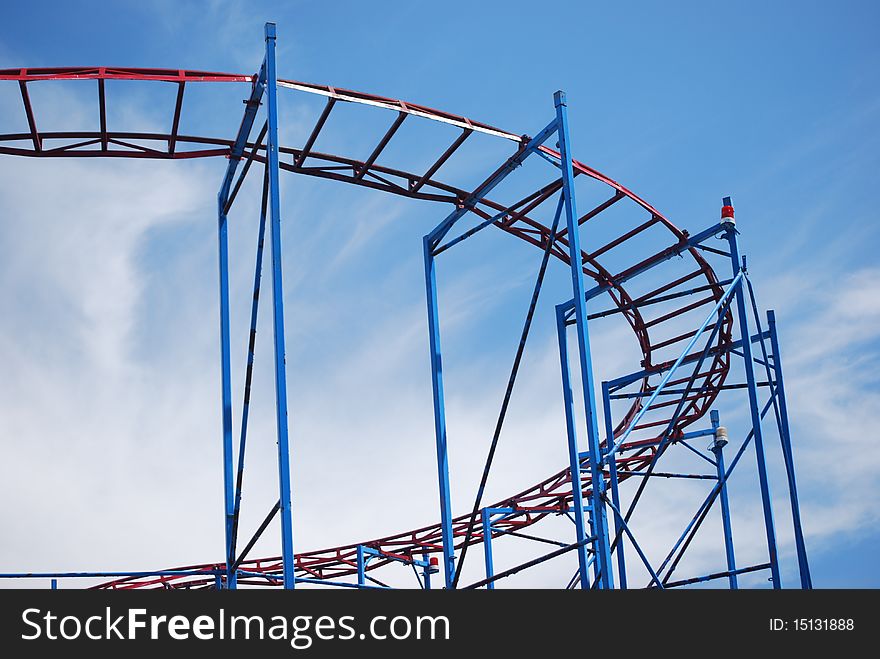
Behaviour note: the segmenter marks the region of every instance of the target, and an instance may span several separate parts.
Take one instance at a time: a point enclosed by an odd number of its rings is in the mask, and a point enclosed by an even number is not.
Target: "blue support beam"
[[[724,310],[731,295],[742,294],[742,281],[744,274],[738,271],[728,288],[720,298],[682,352],[678,358],[665,374],[661,381],[654,389],[647,401],[629,423],[626,429],[608,450],[602,460],[608,461],[612,460],[623,444],[660,394],[675,372],[686,360],[697,343],[713,319],[724,315]],[[708,344],[699,358],[700,362],[707,354]],[[750,388],[756,389],[753,376]],[[750,346],[750,342],[744,342],[744,345]],[[713,332],[717,330],[717,323]],[[751,366],[751,359],[747,361]]]
[[[222,429],[224,501],[225,511],[225,551],[227,571],[226,580],[228,587],[235,588],[234,573],[230,570],[235,560],[234,549],[235,504],[233,471],[232,402],[230,352],[230,342],[228,252],[228,234],[227,217],[224,212],[225,200],[221,195],[218,199],[218,236],[221,366]]]
[[[241,123],[235,139],[231,148],[226,171],[221,186],[219,196],[223,197],[224,202],[228,201],[234,176],[247,144],[256,116],[266,89],[267,73],[267,64],[265,57],[252,86],[251,93],[245,103],[245,109]]]
[[[601,468],[601,453],[596,410],[594,382],[587,319],[585,289],[579,231],[571,156],[571,147],[565,94],[559,90],[554,96],[554,103],[556,108],[564,203],[575,313],[580,370],[587,427],[588,449],[590,453],[591,487],[591,519],[596,540],[594,546],[600,588],[613,589],[613,581],[604,497],[606,485]],[[573,481],[579,481],[579,469],[572,473]]]
[[[608,381],[610,391],[615,391],[644,378],[648,376],[661,373],[672,368],[673,363],[668,363],[655,366],[616,378]],[[727,345],[725,350],[732,353],[742,346],[742,340],[736,340]],[[700,359],[700,353],[695,353],[685,357],[681,364],[688,364]],[[751,336],[752,343],[756,343],[764,338],[769,338],[769,332],[762,333]],[[708,354],[715,354],[715,351],[711,350]],[[732,279],[729,284],[733,283]]]
[[[487,508],[483,508],[481,513],[482,517],[483,542],[484,548],[485,570],[486,579],[489,580],[494,576],[494,570],[492,545],[491,511]],[[486,585],[487,589],[494,589],[494,581],[488,581]]]
[[[376,586],[367,584],[362,586],[354,583],[302,577],[296,577],[296,583],[302,583],[332,587],[355,589],[361,589],[386,590],[387,588],[383,586]],[[269,582],[283,581],[283,577],[274,574],[257,572],[241,571],[240,576],[264,579]]]
[[[614,537],[618,539],[615,549],[618,568],[618,581],[620,589],[627,589],[624,543],[621,523],[622,519],[614,515]],[[610,396],[608,382],[602,382],[603,407],[606,439],[605,444],[607,448],[613,445],[614,438]],[[617,464],[615,458],[609,461],[609,476],[612,501],[615,507],[620,511],[619,483],[617,471]]]
[[[456,239],[439,249],[439,244],[457,222],[532,154],[553,134],[557,131],[558,119],[554,119],[546,127],[520,147],[514,155],[479,186],[445,219],[423,238],[423,244],[432,382],[432,391],[435,426],[435,438],[437,457],[444,573],[446,589],[455,588],[456,576],[448,461],[448,448],[439,324],[435,257],[441,252],[461,240]]]
[[[707,436],[716,436],[717,425],[713,416],[714,412],[710,414],[710,419],[712,419],[712,428],[703,430],[686,432],[677,437],[678,440],[687,440]]]
[[[801,585],[802,589],[812,589],[811,575],[806,550],[799,505],[799,500],[796,481],[787,406],[775,314],[774,310],[769,310],[767,314],[768,326],[771,344],[773,371],[776,380],[775,386],[779,409],[780,423],[780,437],[785,465],[789,490],[789,494]]]
[[[556,234],[563,207],[563,198],[560,196],[552,225],[536,280],[505,391],[477,492],[470,516],[452,586],[457,587],[468,549],[477,515],[481,505],[506,416],[525,349],[550,257],[551,251],[555,241],[552,237]]]
[[[748,386],[749,407],[754,435],[755,449],[767,541],[772,584],[774,589],[782,588],[779,570],[776,534],[772,508],[769,480],[766,463],[765,449],[751,346],[751,341],[743,340],[742,347],[745,374]],[[738,276],[745,271],[740,262],[740,255],[732,205],[729,198],[725,198],[722,223],[729,246],[733,275]],[[741,338],[751,337],[746,307],[745,294],[742,286],[737,286],[735,295]]]
[[[235,589],[235,573],[231,569],[235,559],[234,549],[235,525],[235,496],[232,425],[232,398],[230,356],[229,286],[227,209],[232,182],[241,159],[266,87],[267,63],[264,59],[245,105],[245,111],[238,132],[231,148],[227,168],[218,193],[218,238],[221,358],[221,394],[224,489],[226,580],[226,587]]]
[[[422,559],[417,559],[411,556],[406,556],[383,552],[372,547],[358,544],[356,550],[357,587],[370,588],[366,580],[372,581],[384,588],[388,587],[375,579],[366,575],[367,566],[370,559],[377,558],[401,563],[413,566],[413,568],[422,568],[425,579],[425,588],[430,590],[430,575],[434,569],[426,553]],[[303,581],[299,577],[296,582]]]
[[[672,560],[677,550],[684,544],[676,559],[672,563],[664,581],[668,581],[687,547],[692,540],[696,531],[703,522],[720,491],[721,485],[729,480],[734,470],[754,437],[754,429],[751,429],[737,451],[723,475],[709,493],[658,569],[661,573],[667,564]],[[773,393],[760,412],[760,416],[762,419],[773,405],[775,398],[775,393]]]
[[[432,389],[438,474],[444,575],[446,588],[451,588],[454,580],[455,571],[448,459],[447,437],[440,338],[435,264],[431,235],[425,235],[423,242],[430,353],[432,378]]]
[[[360,588],[366,585],[366,578],[365,574],[366,566],[365,554],[363,545],[358,545],[356,549],[357,575],[357,583]]]
[[[554,120],[524,145],[503,165],[465,199],[456,209],[427,236],[433,250],[459,219],[472,209],[487,195],[511,173],[524,162],[527,157],[532,154],[553,134],[557,131],[557,120]]]
[[[729,571],[711,574],[673,582],[666,583],[664,587],[668,589],[672,588],[700,583],[723,578],[726,576],[731,576],[735,577],[738,574],[744,574],[769,569],[770,564],[762,564],[738,569],[734,572]]]
[[[557,327],[566,428],[569,462],[572,485],[572,506],[574,513],[572,517],[576,528],[577,550],[579,566],[579,578],[581,589],[586,590],[590,589],[589,572],[589,563],[587,553],[586,539],[588,535],[586,531],[583,513],[584,507],[580,476],[580,454],[578,450],[569,362],[566,331],[565,312],[561,306],[556,306]]]
[[[616,284],[621,284],[671,259],[721,233],[723,229],[722,224],[717,224],[692,236],[687,237],[677,244],[670,247],[643,262],[637,266],[617,275],[612,278]],[[584,292],[585,302],[611,289],[612,284],[599,284]],[[563,304],[565,311],[570,313],[575,307],[575,300],[573,299]]]
[[[238,512],[240,505],[240,478],[236,480],[233,457],[230,346],[228,238],[228,213],[233,179],[243,154],[264,94],[267,98],[267,172],[269,223],[271,229],[274,345],[276,394],[276,414],[278,441],[280,505],[282,532],[282,561],[284,568],[284,586],[291,589],[295,586],[290,493],[290,479],[283,311],[283,293],[281,260],[279,158],[276,69],[275,64],[275,24],[267,23],[265,27],[265,57],[253,85],[250,96],[245,102],[245,112],[230,153],[228,165],[218,194],[218,229],[220,297],[221,379],[226,555],[225,587],[236,588],[236,574],[234,570]],[[242,469],[248,410],[244,405],[239,453],[239,473]],[[258,248],[257,272],[254,291],[258,290],[262,250],[262,244]],[[251,333],[255,332],[255,315],[252,308]],[[249,345],[249,358],[251,364],[253,346]],[[261,230],[266,219],[261,216]]]
[[[710,415],[714,438],[711,449],[715,457],[719,489],[719,495],[722,519],[722,526],[724,538],[727,567],[729,574],[729,583],[730,589],[738,589],[730,510],[725,473],[725,467],[723,455],[723,448],[728,442],[726,429],[721,428],[717,410],[711,410]]]
[[[619,520],[623,530],[629,537],[636,552],[645,567],[651,576],[652,582],[659,588],[664,588],[659,576],[648,560],[647,557],[637,541],[618,508],[612,502],[611,507],[616,519]]]
[[[288,432],[288,415],[284,323],[280,203],[277,86],[275,58],[276,40],[275,23],[265,23],[268,132],[267,139],[267,164],[269,172],[269,203],[271,235],[273,311],[277,435],[282,549],[283,583],[285,589],[295,588],[290,472],[290,456]]]

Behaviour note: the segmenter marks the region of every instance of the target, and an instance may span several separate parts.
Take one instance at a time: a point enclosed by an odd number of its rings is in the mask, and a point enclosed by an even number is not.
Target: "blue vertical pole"
[[[621,519],[615,514],[614,519],[614,535],[617,539],[617,544],[615,549],[617,556],[619,588],[627,590],[627,582],[625,565],[624,542],[621,523]],[[611,413],[610,393],[608,382],[602,382],[603,405],[606,437],[606,450],[614,445],[613,424]],[[615,456],[609,462],[609,471],[612,499],[615,508],[620,511],[619,485]]]
[[[455,572],[449,475],[448,466],[447,432],[446,427],[439,326],[435,264],[430,235],[426,235],[423,241],[425,268],[428,321],[432,378],[432,385],[438,476],[445,585],[447,589],[452,587]]]
[[[224,208],[226,202],[222,190],[218,198],[218,220],[220,319],[222,419],[223,451],[223,473],[225,514],[226,566],[226,583],[228,588],[235,588],[235,579],[231,569],[236,557],[232,554],[234,541],[234,486],[233,463],[232,411],[231,371],[230,366],[230,333],[228,267],[228,224]]]
[[[365,577],[365,557],[363,547],[362,545],[357,545],[357,582],[359,586],[364,586],[366,582]]]
[[[424,589],[429,590],[431,589],[431,576],[434,571],[431,564],[429,552],[423,552],[422,558],[426,565],[423,570]]]
[[[601,467],[602,458],[597,420],[594,385],[587,320],[585,291],[579,233],[578,217],[576,207],[566,100],[564,92],[558,91],[554,96],[556,111],[564,198],[575,313],[584,401],[586,416],[591,475],[591,517],[596,538],[594,546],[599,574],[599,588],[613,588],[606,510],[603,498],[606,486]]]
[[[772,583],[774,589],[782,588],[779,570],[777,545],[765,451],[751,345],[748,318],[743,287],[741,282],[737,287],[735,293],[742,345],[742,350],[748,393],[762,503],[767,541]],[[722,212],[722,225],[725,230],[730,249],[733,277],[737,276],[741,268],[741,264],[733,209],[729,197],[725,197]]]
[[[558,305],[556,309],[558,337],[566,427],[569,461],[572,485],[572,505],[574,512],[573,517],[576,529],[577,549],[581,590],[586,590],[590,589],[589,572],[589,564],[585,540],[587,536],[584,523],[584,506],[580,475],[580,461],[577,444],[577,436],[574,417],[573,398],[570,375],[566,330],[564,305]]]
[[[485,571],[487,579],[494,576],[494,569],[492,549],[491,518],[491,514],[488,508],[482,508],[482,520],[483,540],[485,563]],[[486,584],[487,589],[494,589],[494,582],[490,582]]]
[[[51,578],[51,588],[52,590],[56,590],[58,588],[58,584],[57,579],[53,578],[52,580]]]
[[[290,472],[284,324],[283,301],[280,208],[278,121],[277,104],[277,84],[275,60],[276,32],[274,23],[265,23],[266,49],[267,101],[268,128],[267,155],[269,172],[270,213],[272,264],[273,311],[277,433],[282,544],[283,584],[285,589],[295,588]]]
[[[774,310],[768,310],[767,315],[771,343],[773,370],[775,381],[775,389],[778,401],[780,414],[780,436],[788,483],[791,507],[801,584],[802,589],[812,589],[811,575],[807,557],[799,507],[799,502],[797,490],[785,391],[777,331],[775,314]]]
[[[715,457],[716,467],[720,488],[719,492],[727,567],[730,574],[728,578],[730,589],[738,589],[737,577],[735,573],[736,568],[729,502],[727,490],[726,473],[723,455],[723,448],[728,442],[726,429],[721,427],[717,410],[711,410],[710,415],[712,426],[714,433],[711,449]]]

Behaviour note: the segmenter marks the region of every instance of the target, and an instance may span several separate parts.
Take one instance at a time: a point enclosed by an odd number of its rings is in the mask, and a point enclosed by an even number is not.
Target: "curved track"
[[[33,157],[97,157],[181,159],[229,156],[232,139],[180,134],[186,85],[216,83],[252,84],[252,76],[196,71],[94,67],[0,70],[0,84],[18,84],[29,132],[0,134],[0,154]],[[279,80],[280,87],[325,97],[327,101],[308,139],[300,147],[281,147],[281,168],[299,174],[329,179],[432,202],[461,205],[472,192],[444,182],[437,175],[473,133],[511,142],[515,156],[529,138],[451,114],[407,102],[325,86]],[[694,333],[680,333],[680,318],[693,311],[704,314],[722,295],[722,285],[698,249],[684,247],[688,233],[677,228],[656,209],[618,183],[580,162],[573,161],[574,174],[581,183],[607,189],[605,200],[580,217],[580,223],[593,222],[610,208],[627,205],[632,224],[616,215],[613,237],[600,247],[582,253],[582,270],[605,291],[614,306],[596,316],[622,314],[634,333],[642,354],[641,364],[633,364],[633,371],[646,370],[636,393],[652,391],[651,376],[667,367]],[[644,418],[617,455],[619,480],[647,467],[655,457],[658,437],[671,428],[671,438],[706,413],[727,377],[729,362],[725,346],[731,341],[731,315],[720,319],[715,348],[699,373],[690,378],[687,373],[669,384],[689,384],[681,395],[665,396],[652,416]],[[112,130],[107,127],[105,82],[120,79],[176,85],[177,93],[167,132],[139,132]],[[441,551],[441,532],[438,524],[385,537],[295,555],[298,576],[328,580],[357,573],[356,546],[365,544],[391,556],[414,556]],[[98,129],[93,131],[41,132],[27,86],[49,80],[97,81]],[[336,103],[350,103],[383,109],[395,119],[367,158],[359,159],[312,150]],[[405,120],[442,122],[461,132],[427,170],[410,171],[379,165],[381,154]],[[483,199],[471,212],[486,220],[506,210],[494,226],[543,250],[551,239],[549,228],[535,218],[542,204],[560,191],[561,179],[536,188],[513,204]],[[566,508],[571,498],[571,473],[567,468],[531,487],[495,503],[493,507],[515,508],[517,514],[493,524],[502,530],[518,530]],[[679,269],[647,292],[630,294],[625,285],[641,272],[643,264],[669,260],[681,255],[691,262],[682,275]],[[99,586],[103,588],[184,587],[213,586],[214,577],[197,575],[122,578]],[[280,574],[280,557],[246,560],[240,566],[253,574]],[[551,248],[551,255],[568,263],[567,241],[562,231]],[[246,151],[248,162],[264,162],[265,150],[260,137]],[[458,548],[463,543],[470,516],[456,517],[453,528]],[[638,396],[615,428],[618,437],[641,406]],[[257,577],[240,578],[239,583],[273,586],[276,580]],[[581,486],[586,496],[590,491],[589,469],[582,471]],[[482,529],[478,521],[470,544],[483,542]],[[373,570],[393,560],[380,558],[368,564]],[[559,154],[543,146],[541,150],[551,159]],[[211,564],[188,567],[210,569],[223,566]],[[615,267],[604,265],[613,251]],[[630,257],[625,267],[618,266],[621,256]],[[654,247],[644,253],[645,236]],[[671,424],[676,408],[681,412]]]

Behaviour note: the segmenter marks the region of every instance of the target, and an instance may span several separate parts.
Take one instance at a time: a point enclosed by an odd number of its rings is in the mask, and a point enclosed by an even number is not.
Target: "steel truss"
[[[772,408],[783,457],[801,588],[812,588],[800,515],[785,390],[774,311],[768,311],[764,326],[739,245],[732,204],[725,198],[720,222],[693,235],[677,228],[658,211],[618,183],[572,158],[565,94],[556,92],[554,119],[534,137],[520,136],[469,119],[404,101],[276,78],[274,24],[266,23],[264,60],[254,76],[191,71],[97,67],[0,70],[0,81],[17,81],[29,132],[0,134],[0,154],[34,157],[104,157],[170,159],[228,157],[218,197],[218,223],[225,545],[223,562],[156,571],[69,573],[5,573],[0,578],[73,578],[108,578],[98,588],[235,588],[241,585],[294,587],[303,584],[358,588],[386,588],[377,571],[393,564],[410,567],[420,588],[432,588],[432,576],[442,571],[445,588],[493,588],[501,579],[574,551],[579,567],[567,585],[584,589],[629,588],[633,576],[625,548],[650,577],[646,588],[670,588],[717,580],[737,589],[739,575],[767,570],[774,588],[782,587],[763,420]],[[440,523],[391,536],[323,550],[294,553],[283,311],[279,177],[281,169],[453,206],[453,210],[423,240],[435,431]],[[542,258],[487,458],[471,512],[452,515],[436,266],[439,255],[491,225],[541,249]],[[567,265],[571,277],[571,297],[555,307],[569,466],[535,486],[487,506],[483,497],[551,256]],[[269,231],[279,482],[279,497],[249,541],[239,551],[239,520],[266,227]],[[236,449],[233,430],[227,236],[228,214],[253,163],[263,164],[263,186],[244,390]],[[669,551],[658,560],[641,546],[633,516],[648,484],[668,479],[708,480],[709,491]],[[113,131],[107,126],[105,82],[111,80],[135,80],[178,85],[168,133]],[[49,80],[97,80],[99,131],[40,132],[27,86]],[[250,83],[243,117],[235,139],[182,135],[179,130],[187,84]],[[767,549],[767,561],[738,567],[727,482],[749,447],[755,455]],[[313,150],[338,103],[370,106],[396,114],[387,130],[364,160]],[[438,121],[460,132],[426,170],[404,171],[377,163],[405,120]],[[590,344],[590,324],[621,314],[635,334],[642,356],[639,371],[596,383]],[[475,189],[461,189],[436,178],[474,132],[512,143],[516,151]],[[307,140],[298,148],[278,144],[278,88],[323,96],[327,100]],[[724,570],[672,579],[716,501],[721,514]],[[534,155],[548,163],[554,179],[509,204],[487,198],[494,189]],[[640,215],[635,227],[622,226],[608,243],[587,252],[581,245],[581,226],[626,203]],[[719,395],[746,390],[750,420],[731,460],[723,452],[732,436],[712,407]],[[507,536],[554,548],[528,561],[496,572],[495,544]],[[254,559],[248,554],[277,515],[280,519],[282,556]],[[669,275],[640,295],[627,291],[648,272],[656,273],[677,256],[692,263],[686,274]],[[603,266],[608,254],[639,254],[630,246],[653,231],[666,237],[651,253],[631,258],[624,269]],[[661,457],[686,451],[698,455],[711,473],[660,471]],[[606,188],[611,196],[584,213],[578,212],[575,189],[578,181]],[[459,583],[469,547],[482,543],[485,578],[469,584]],[[539,536],[530,528],[549,517],[570,518],[575,532],[563,538]],[[569,342],[572,332],[586,426],[578,429]],[[733,357],[741,360],[744,382],[729,383]],[[718,279],[709,257],[730,269],[730,279]],[[556,208],[549,227],[534,218],[547,207]],[[255,140],[250,139],[262,104],[267,117]],[[695,329],[680,332],[694,311],[704,320]],[[711,441],[708,454],[690,443],[703,436]],[[686,431],[709,413],[711,427]],[[623,414],[613,412],[612,401],[631,401]],[[621,484],[631,479],[635,488],[627,498]],[[595,309],[600,299],[611,299],[611,307]],[[474,216],[478,223],[463,230],[460,225]],[[724,250],[708,243],[713,238],[726,242]],[[578,430],[587,437],[582,451]]]

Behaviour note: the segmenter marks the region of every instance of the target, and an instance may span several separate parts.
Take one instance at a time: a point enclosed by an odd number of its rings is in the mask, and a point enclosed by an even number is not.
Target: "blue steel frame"
[[[554,541],[549,539],[525,535],[493,527],[493,521],[515,518],[521,511],[514,508],[485,507],[481,509],[482,537],[484,549],[484,561],[487,589],[494,590],[495,586],[495,576],[492,537],[492,533],[515,535],[527,539],[557,546],[566,549],[570,546],[564,542]],[[559,514],[560,510],[556,508],[543,509],[539,507],[529,510],[531,512]],[[580,549],[593,539],[585,538],[580,540],[575,549]],[[592,558],[585,564],[588,570],[592,562]],[[573,510],[569,509],[564,513],[574,519],[570,514]],[[501,516],[496,520],[492,520],[495,515]]]
[[[600,448],[586,312],[583,272],[580,266],[581,258],[566,102],[565,94],[560,91],[554,94],[556,117],[537,136],[531,139],[465,201],[431,232],[424,237],[424,253],[431,367],[443,552],[444,575],[447,589],[455,586],[456,567],[449,480],[448,450],[439,327],[435,256],[473,234],[473,230],[441,246],[441,242],[454,225],[486,195],[520,165],[553,135],[557,136],[560,153],[559,167],[562,173],[562,196],[568,239],[574,300],[581,300],[580,304],[574,304],[577,328],[579,362],[587,417],[587,434],[592,455],[599,455]],[[593,482],[601,485],[593,489],[592,503],[589,507],[596,555],[596,577],[602,588],[612,588],[613,584],[604,497],[604,480],[597,460],[592,460]],[[574,515],[577,531],[577,545],[582,587],[588,588],[586,532],[582,513]],[[576,437],[570,400],[570,387],[564,384],[570,453],[577,462]],[[573,477],[573,494],[576,510],[584,511],[578,480]],[[563,379],[567,381],[567,361],[563,356]],[[495,217],[480,224],[476,230],[489,225]],[[579,473],[579,467],[573,463],[573,474]],[[564,342],[559,345],[562,352]]]
[[[441,245],[448,232],[468,211],[533,153],[538,153],[561,170],[561,203],[565,215],[573,298],[556,306],[557,328],[572,491],[571,517],[575,525],[577,554],[579,569],[573,581],[583,589],[616,587],[612,554],[616,552],[617,585],[628,588],[624,546],[625,534],[653,579],[651,585],[659,588],[680,585],[669,578],[716,497],[720,502],[727,571],[694,578],[690,583],[726,577],[731,588],[738,587],[736,575],[769,567],[774,588],[781,587],[775,529],[761,420],[771,403],[776,407],[791,499],[802,587],[811,587],[798,505],[790,438],[773,320],[769,333],[762,330],[751,336],[745,301],[746,269],[740,258],[732,212],[717,223],[627,272],[625,279],[630,279],[719,235],[728,241],[733,277],[707,317],[673,365],[634,373],[602,384],[605,442],[600,439],[586,304],[609,289],[611,284],[598,284],[588,289],[584,285],[565,94],[558,91],[554,96],[556,119],[528,142],[425,238],[423,243],[444,570],[446,588],[457,587],[456,542],[453,531],[435,259],[441,253],[505,216],[505,210]],[[752,430],[728,471],[721,451],[727,440],[716,411],[711,414],[712,428],[671,437],[680,406],[658,444],[656,458],[672,442],[680,443],[715,466],[715,475],[662,474],[666,477],[714,479],[717,484],[687,526],[684,533],[657,571],[650,563],[627,524],[641,488],[626,515],[622,513],[616,457],[629,436],[682,364],[694,362],[692,350],[711,327],[710,337],[695,369],[705,360],[722,319],[735,304],[741,337],[727,348],[731,354],[740,354],[744,362]],[[746,445],[754,439],[769,557],[767,565],[736,568],[727,481]],[[664,377],[620,435],[614,436],[610,400],[627,395],[614,392],[659,371]],[[579,452],[567,339],[567,326],[575,325],[579,368],[586,421],[587,452]],[[772,389],[769,405],[760,411],[753,363],[768,361],[765,339],[770,338],[773,344],[773,373],[767,372]],[[481,508],[487,589],[493,589],[494,562],[492,546],[492,516],[504,509]],[[686,440],[711,435],[714,460],[690,447]],[[554,160],[537,149],[555,133],[561,158]],[[589,501],[585,501],[580,484],[580,473],[589,469],[591,483]],[[760,341],[766,360],[753,360],[751,344]],[[609,534],[608,507],[613,511],[613,540]],[[653,460],[646,474],[632,474],[647,479],[655,473]],[[461,548],[463,560],[470,538],[470,527]],[[669,573],[661,578],[662,570],[669,565]]]
[[[382,588],[386,589],[390,587],[367,575],[367,566],[370,560],[376,558],[388,562],[395,562],[411,566],[422,589],[431,590],[431,581],[430,576],[436,571],[426,554],[421,560],[414,557],[387,553],[366,545],[358,545],[356,549],[357,577],[357,585],[361,588]],[[368,580],[374,582],[377,586],[367,585]],[[421,568],[420,574],[416,568]]]
[[[759,407],[757,387],[750,341],[743,341],[742,350],[748,388],[748,394],[762,502],[770,563],[772,585],[776,589],[781,588],[781,582],[778,563],[778,553],[775,526],[771,502],[771,496],[766,464],[764,441]],[[745,258],[740,265],[740,257],[735,223],[732,216],[722,221],[729,246],[732,269],[734,274],[745,272]],[[745,293],[742,286],[738,286],[735,294],[741,337],[750,336],[750,333],[745,301]],[[730,198],[724,198],[725,207],[730,206]]]
[[[423,239],[423,245],[445,588],[455,588],[475,521],[473,516],[456,563],[440,338],[436,256],[508,215],[509,208],[442,244],[453,227],[530,156],[536,153],[560,170],[560,198],[519,350],[524,345],[550,251],[561,235],[566,235],[573,298],[555,306],[571,485],[571,506],[529,510],[537,514],[566,514],[576,526],[573,544],[508,531],[495,525],[524,513],[518,508],[479,507],[485,483],[481,484],[474,512],[480,511],[486,580],[467,586],[494,589],[496,580],[573,550],[578,554],[578,571],[569,583],[587,589],[628,588],[624,534],[651,577],[649,587],[668,588],[726,578],[730,589],[738,588],[737,575],[768,569],[774,589],[782,587],[762,420],[773,406],[785,465],[801,588],[812,588],[799,505],[775,313],[767,312],[768,331],[763,330],[745,262],[741,257],[730,198],[725,198],[721,221],[614,278],[618,285],[689,249],[700,248],[730,257],[732,276],[710,312],[677,360],[600,383],[604,416],[604,441],[600,438],[586,304],[612,287],[609,282],[585,287],[565,93],[554,94],[555,118],[533,138],[525,138],[517,151]],[[59,578],[213,576],[218,588],[236,589],[238,576],[266,579],[292,590],[298,582],[348,588],[388,588],[365,572],[371,559],[411,566],[422,588],[431,589],[431,575],[439,571],[426,551],[422,557],[393,554],[366,545],[357,545],[357,583],[296,577],[293,544],[283,297],[275,24],[265,24],[265,56],[253,85],[217,197],[221,376],[221,407],[224,487],[225,564],[206,569],[115,572],[1,573],[0,578],[50,578],[53,590]],[[617,456],[629,449],[625,442],[682,365],[697,362],[685,392],[685,398],[726,314],[736,315],[740,336],[723,349],[743,359],[746,383],[728,388],[747,388],[751,428],[728,466],[722,452],[729,439],[716,410],[710,412],[711,428],[682,433],[675,430],[683,399],[664,433],[657,439],[655,453],[645,472],[626,471],[626,478],[644,478],[625,514],[622,507]],[[279,499],[243,551],[236,551],[265,230],[268,223],[270,234]],[[263,137],[267,142],[250,323],[245,394],[242,408],[238,460],[234,461],[230,341],[228,214]],[[651,477],[706,479],[715,484],[663,561],[655,569],[635,537],[628,521],[647,481]],[[727,481],[752,440],[755,450],[769,562],[737,568]],[[671,582],[673,573],[715,500],[719,500],[727,570]],[[496,575],[492,534],[511,534],[557,546],[556,551]],[[250,549],[276,515],[280,513],[283,572],[279,575],[238,569]],[[715,474],[661,473],[654,470],[657,459],[670,444],[680,444],[713,465]],[[578,363],[586,422],[587,451],[579,451],[567,333],[569,324],[575,327]],[[643,397],[647,400],[617,435],[613,427],[611,399]],[[232,185],[264,97],[267,119],[237,181]],[[662,373],[660,384],[638,393],[620,393],[623,388]],[[711,458],[687,443],[698,437],[712,437]],[[558,140],[559,159],[539,150],[554,134]],[[728,242],[729,254],[702,244],[715,236]],[[589,500],[585,500],[580,476],[587,470],[590,476]],[[757,333],[751,334],[746,298],[748,293]],[[757,382],[755,364],[764,365],[767,382]],[[701,354],[691,352],[706,333],[710,335]],[[769,398],[761,408],[758,390],[768,386]],[[565,214],[566,229],[556,232],[562,210]],[[763,359],[754,358],[751,345],[759,344]],[[613,517],[613,535],[609,533],[608,508]],[[516,373],[516,361],[508,390],[508,399]]]
[[[787,405],[785,395],[783,375],[776,324],[775,310],[768,310],[767,315],[772,352],[773,373],[775,378],[776,394],[778,401],[778,417],[780,434],[789,492],[789,497],[791,509],[801,584],[802,589],[812,589],[812,582],[802,526],[792,450]]]
[[[245,149],[266,85],[266,63],[264,59],[248,100],[243,118],[231,152],[226,172],[217,197],[218,219],[219,291],[220,313],[222,425],[222,437],[224,474],[225,528],[226,545],[225,552],[227,569],[226,582],[231,588],[235,586],[235,576],[230,569],[234,562],[234,536],[235,500],[233,476],[233,421],[230,355],[229,283],[228,264],[228,229],[227,206],[234,176]]]
[[[265,57],[253,86],[218,195],[222,410],[226,536],[226,568],[225,583],[228,588],[235,588],[237,579],[236,560],[237,522],[240,503],[240,477],[236,487],[233,477],[232,411],[231,390],[227,224],[233,178],[244,153],[264,92],[266,97],[267,125],[267,185],[271,251],[276,413],[283,578],[284,589],[295,588],[291,498],[284,326],[278,140],[277,83],[275,59],[276,29],[272,22],[265,25]],[[266,208],[262,210],[255,279],[255,292],[251,317],[251,337],[254,337],[263,245]],[[239,458],[239,474],[243,468],[246,438],[247,408],[247,404],[243,408]],[[253,342],[249,346],[248,360],[252,364]]]
[[[451,241],[445,246],[440,245],[442,240],[459,220],[542,145],[558,129],[555,119],[535,137],[517,151],[512,157],[469,196],[466,200],[432,231],[424,237],[423,242],[432,386],[439,492],[444,575],[446,588],[452,588],[456,573],[449,476],[447,437],[438,308],[435,257],[457,241]],[[482,226],[489,226],[485,221]]]
[[[761,326],[751,284],[748,280],[744,258],[740,261],[730,198],[724,198],[724,204],[731,212],[720,223],[690,239],[687,245],[696,246],[709,237],[720,235],[728,241],[734,277],[713,310],[677,360],[670,366],[643,370],[602,384],[606,429],[606,446],[611,446],[602,456],[609,468],[613,500],[611,504],[624,529],[615,527],[615,539],[611,549],[617,551],[618,574],[622,588],[627,586],[622,534],[636,501],[625,516],[620,515],[616,465],[612,457],[621,449],[630,433],[682,363],[693,360],[692,349],[714,316],[720,318],[735,300],[742,336],[749,336],[749,340],[740,339],[732,342],[727,350],[744,358],[746,382],[742,387],[748,388],[752,428],[729,468],[725,468],[722,449],[728,442],[726,429],[721,427],[717,410],[710,411],[712,429],[684,433],[672,439],[711,462],[716,467],[716,484],[656,572],[661,572],[679,552],[663,580],[664,587],[685,585],[727,577],[730,589],[738,588],[737,575],[763,569],[770,570],[772,587],[780,588],[778,557],[761,423],[771,405],[776,411],[779,433],[786,469],[801,587],[807,589],[812,587],[803,534],[791,449],[791,443],[774,312],[767,311],[769,331],[764,331]],[[743,568],[736,567],[727,483],[731,474],[751,439],[755,439],[756,456],[769,555],[769,563]],[[720,501],[722,525],[727,571],[670,583],[670,575],[717,497]],[[633,396],[648,396],[647,402],[615,442],[613,438],[610,402],[612,398],[624,398]],[[649,394],[613,394],[618,390],[649,375],[664,372],[664,378]],[[758,401],[758,383],[754,374],[754,364],[764,364],[768,382],[759,384],[770,387],[769,399],[761,410]],[[713,461],[690,446],[686,440],[709,435],[714,439],[710,449],[715,457]],[[687,474],[652,474],[654,462],[645,474],[630,472],[630,476],[654,476],[692,478],[714,478],[710,476]],[[746,289],[751,297],[753,315],[759,331],[751,336],[745,302]],[[568,321],[573,306],[571,302],[556,307],[560,325]],[[764,360],[752,357],[752,344],[760,344]],[[668,432],[659,442],[661,447],[671,440]],[[587,294],[602,292],[599,286]],[[768,351],[766,342],[769,338],[772,352]],[[645,563],[651,575],[656,573]],[[707,356],[704,350],[699,362]]]
[[[584,407],[586,415],[588,446],[590,455],[591,489],[590,520],[593,533],[596,539],[594,543],[596,581],[599,588],[608,589],[613,588],[613,581],[605,502],[605,481],[601,466],[601,452],[595,397],[595,390],[586,307],[586,301],[580,242],[580,236],[575,199],[566,99],[562,92],[557,92],[554,97],[557,116],[565,209],[577,337]],[[567,424],[570,457],[575,452],[577,439],[574,433],[574,424]],[[572,467],[573,490],[580,491],[580,459]],[[567,362],[562,353],[564,338],[561,338],[560,349],[564,386],[569,387]],[[577,514],[578,530],[578,542],[585,535],[582,520],[582,514]],[[581,576],[582,588],[587,588],[586,571],[581,562]],[[569,409],[571,397],[566,395],[566,419],[573,412]],[[582,545],[578,552],[579,562],[587,546]],[[575,506],[580,512],[581,508],[576,502]]]

